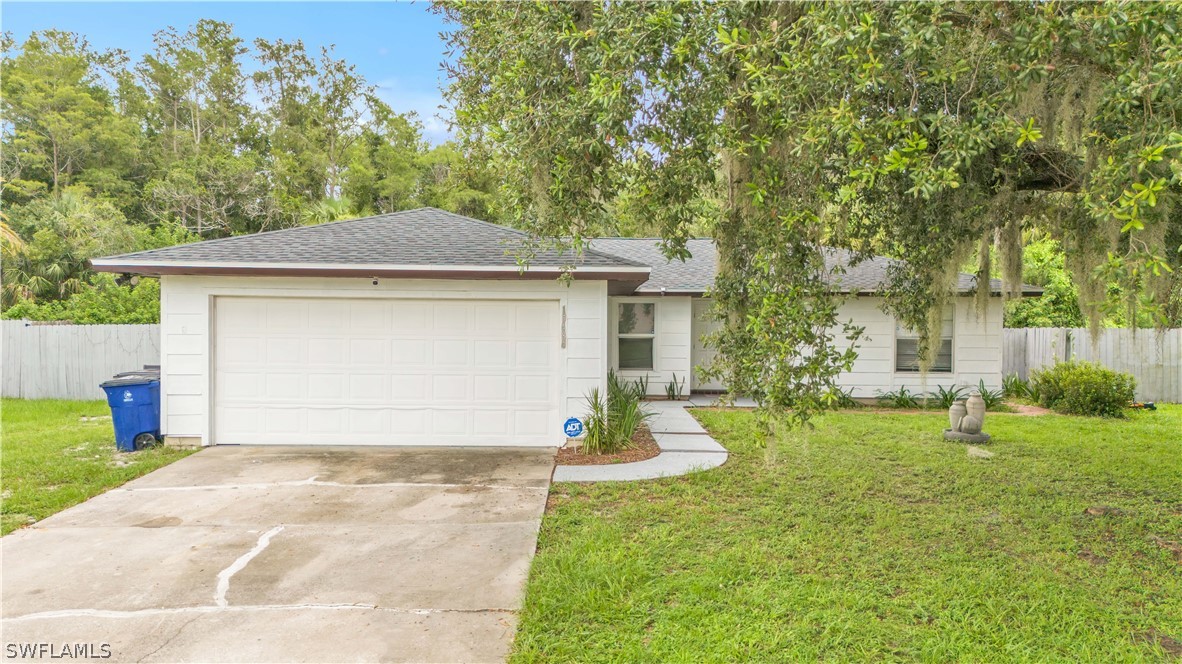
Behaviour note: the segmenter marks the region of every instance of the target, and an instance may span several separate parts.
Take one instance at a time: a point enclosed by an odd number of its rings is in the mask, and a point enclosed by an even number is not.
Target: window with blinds
[[[896,372],[905,373],[919,372],[918,343],[918,334],[897,322],[896,330],[895,355]],[[949,306],[945,308],[943,319],[942,332],[940,346],[930,372],[937,373],[951,373],[953,368],[953,337],[954,333],[953,316],[953,307]]]

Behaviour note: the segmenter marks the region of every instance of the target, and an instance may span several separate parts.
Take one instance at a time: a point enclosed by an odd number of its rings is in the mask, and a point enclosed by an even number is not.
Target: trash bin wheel
[[[158,442],[157,438],[151,433],[142,433],[135,436],[134,443],[135,449],[138,450],[153,446],[155,446]]]

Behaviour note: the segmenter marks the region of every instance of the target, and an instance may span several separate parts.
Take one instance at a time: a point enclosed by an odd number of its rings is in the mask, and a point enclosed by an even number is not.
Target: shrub
[[[1069,414],[1108,417],[1124,417],[1126,409],[1134,398],[1135,380],[1130,374],[1113,371],[1095,363],[1070,361],[1056,364],[1048,368],[1033,372],[1030,381],[1033,392],[1037,394],[1039,403],[1058,412]]]
[[[631,440],[639,425],[651,417],[652,413],[644,410],[642,403],[647,387],[645,381],[624,381],[613,372],[609,372],[606,400],[600,393],[598,388],[592,389],[587,398],[590,408],[586,420],[586,435],[581,448],[585,454],[612,454],[631,447]]]
[[[1030,388],[1029,383],[1018,376],[1018,374],[1009,374],[1003,378],[1002,390],[1005,397],[1022,398],[1030,398]]]
[[[966,388],[958,386],[954,386],[950,388],[945,388],[942,386],[937,386],[937,390],[931,393],[930,397],[934,398],[937,404],[940,408],[947,409],[951,407],[956,400],[964,398]]]
[[[877,397],[880,405],[893,408],[902,409],[916,409],[920,407],[917,398],[919,395],[912,393],[903,385],[896,391],[878,392]]]
[[[834,386],[824,398],[829,407],[836,409],[847,409],[858,408],[863,405],[854,398],[852,389],[844,389]]]
[[[983,379],[981,379],[978,386],[978,391],[984,402],[987,409],[992,409],[1001,404],[1004,394],[1003,390],[989,390]]]

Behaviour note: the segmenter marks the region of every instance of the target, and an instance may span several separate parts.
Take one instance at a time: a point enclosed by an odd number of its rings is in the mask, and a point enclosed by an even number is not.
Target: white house
[[[585,414],[585,396],[593,387],[604,389],[609,368],[630,377],[648,376],[650,394],[662,394],[674,374],[694,391],[719,391],[723,386],[698,380],[692,369],[710,357],[700,340],[711,324],[703,316],[717,260],[710,240],[691,240],[689,261],[668,262],[653,239],[597,239],[575,265],[569,282],[556,279],[573,259],[553,250],[539,251],[522,272],[515,257],[527,236],[517,231],[432,208],[196,243],[93,260],[95,270],[161,277],[162,432],[176,444],[473,445],[555,446],[563,441],[563,421]],[[872,295],[882,280],[887,259],[876,259],[853,266],[834,289],[852,295],[841,312],[867,329],[855,368],[842,379],[857,397],[922,382],[914,367],[914,340],[879,309],[880,299]],[[977,317],[971,298],[963,297],[949,313],[945,350],[926,386],[1001,382],[1001,298],[993,298],[985,316]],[[961,291],[970,290],[973,278],[962,274]]]

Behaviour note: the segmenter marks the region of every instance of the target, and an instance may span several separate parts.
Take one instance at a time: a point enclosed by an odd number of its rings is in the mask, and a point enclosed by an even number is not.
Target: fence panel
[[[3,348],[0,382],[3,396],[25,398],[101,399],[105,396],[98,385],[116,373],[140,368],[146,364],[160,364],[159,325],[73,325],[39,324],[21,320],[2,320],[0,324]]]
[[[1132,374],[1137,379],[1137,398],[1145,401],[1182,402],[1182,329],[1172,329],[1160,332],[1154,330],[1104,329],[1094,345],[1087,328],[1006,328],[1003,337],[1003,372],[1007,375],[1013,373],[1027,379],[1031,371],[1055,362],[1073,359],[1097,362],[1111,369]]]

